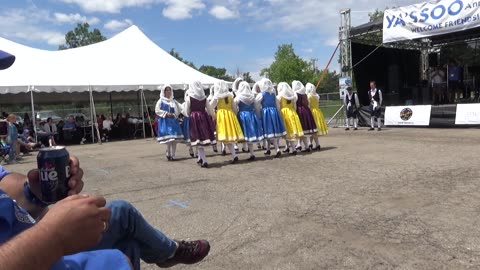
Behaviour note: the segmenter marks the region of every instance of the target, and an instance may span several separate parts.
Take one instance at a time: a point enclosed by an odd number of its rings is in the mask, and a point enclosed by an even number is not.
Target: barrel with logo
[[[42,196],[41,200],[47,203],[54,203],[67,197],[69,189],[68,185],[68,181],[70,177],[69,154],[64,146],[50,146],[52,147],[41,148],[37,156],[37,163],[40,176],[41,196]]]

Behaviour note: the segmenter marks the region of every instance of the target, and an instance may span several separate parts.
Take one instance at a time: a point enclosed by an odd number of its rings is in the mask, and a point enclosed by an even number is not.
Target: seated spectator
[[[37,145],[33,142],[29,142],[26,136],[24,135],[29,133],[29,131],[28,129],[24,129],[23,133],[18,135],[17,142],[17,143],[19,146],[19,150],[17,153],[17,155],[21,152],[25,154],[29,154],[29,152],[33,150]]]
[[[53,122],[52,118],[48,117],[50,118],[47,118],[47,122],[43,125],[43,132],[47,135],[48,139],[48,145],[51,146],[55,146],[56,144],[56,137],[58,136],[57,127]]]
[[[66,142],[79,143],[80,143],[81,137],[80,130],[79,130],[74,117],[70,116],[67,120],[63,127],[63,132],[64,138]]]
[[[140,260],[162,267],[169,267],[179,264],[194,264],[204,259],[209,254],[210,246],[207,240],[183,241],[172,240],[157,229],[151,226],[132,205],[124,201],[114,201],[106,203],[106,198],[78,193],[83,189],[82,172],[77,158],[70,157],[71,177],[68,184],[70,188],[69,196],[50,207],[40,200],[39,173],[37,169],[30,171],[28,176],[9,172],[0,167],[0,209],[0,264],[3,269],[50,269],[54,270],[67,269],[91,270],[95,269],[115,269],[119,270],[140,269]]]
[[[106,118],[108,119],[103,120],[102,127],[103,127],[102,132],[102,141],[106,141],[107,142],[109,141],[110,133],[112,129],[113,123],[111,115],[110,115]]]

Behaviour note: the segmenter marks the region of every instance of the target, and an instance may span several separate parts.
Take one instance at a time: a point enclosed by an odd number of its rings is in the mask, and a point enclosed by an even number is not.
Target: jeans
[[[106,207],[108,207],[112,212],[109,222],[109,226],[100,243],[91,250],[106,249],[120,249],[124,254],[130,258],[135,270],[140,270],[140,258],[148,263],[152,263],[163,262],[173,255],[176,249],[176,243],[161,232],[150,225],[142,216],[139,211],[126,201],[113,201],[107,203]]]
[[[13,144],[10,144],[9,157],[9,161],[15,161],[16,157],[16,150],[17,142],[16,140],[11,143]]]

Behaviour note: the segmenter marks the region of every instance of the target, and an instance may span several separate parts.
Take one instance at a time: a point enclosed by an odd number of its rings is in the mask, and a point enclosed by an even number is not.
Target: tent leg
[[[30,85],[28,88],[30,92],[31,105],[32,115],[31,120],[33,124],[33,131],[35,135],[35,142],[38,142],[38,137],[36,127],[36,119],[34,106],[33,91],[34,87],[30,87]]]
[[[94,118],[96,117],[93,114],[93,107],[92,102],[93,100],[92,95],[92,91],[90,86],[89,85],[90,102],[90,112],[91,118],[90,116],[91,122],[91,129],[92,143],[94,143],[94,123],[96,122]]]
[[[97,136],[98,144],[102,144],[100,132],[98,126],[98,122],[96,116],[96,112],[95,105],[93,97],[93,93],[91,88],[90,86],[90,90],[92,109],[92,113],[94,121],[94,123],[92,123],[92,142],[94,142],[94,134],[98,135]],[[95,126],[95,130],[93,130],[93,126]],[[96,132],[96,133],[93,132],[97,131]]]
[[[145,126],[145,119],[143,103],[143,89],[139,89],[142,91],[138,94],[140,94],[141,112],[142,118],[142,122],[143,136],[145,140],[146,136],[145,131],[146,133]]]
[[[146,98],[142,89],[142,98],[144,102],[146,110],[148,114],[148,119],[151,130],[151,135],[153,139],[154,137],[154,132],[151,117],[150,119],[150,114],[148,112],[148,108]]]

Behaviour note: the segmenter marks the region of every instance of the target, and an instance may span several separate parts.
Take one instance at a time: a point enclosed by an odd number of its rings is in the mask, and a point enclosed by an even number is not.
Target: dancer
[[[264,134],[264,138],[268,140],[266,146],[266,150],[265,155],[271,155],[270,147],[270,143],[273,143],[276,151],[276,158],[281,156],[279,145],[279,139],[285,136],[286,132],[283,120],[282,120],[280,112],[280,104],[276,97],[274,88],[272,82],[268,79],[264,79],[259,82],[261,90],[261,93],[257,95],[257,100],[261,106],[261,117]]]
[[[304,145],[304,150],[301,152],[311,152],[310,145],[310,136],[318,133],[316,124],[311,111],[309,107],[309,100],[307,95],[305,86],[299,81],[292,81],[292,90],[297,94],[296,110],[300,120],[304,134],[304,135],[301,139]],[[297,142],[296,150],[301,150],[302,148],[300,144],[300,138]]]
[[[370,131],[374,130],[375,125],[374,123],[376,117],[378,124],[378,131],[381,131],[381,107],[383,98],[382,97],[382,92],[381,90],[376,88],[376,82],[371,80],[370,85],[370,91],[368,92],[369,96],[370,103],[371,119],[371,128],[368,130]]]
[[[352,91],[352,87],[348,86],[347,89],[348,92],[345,96],[344,101],[344,105],[346,108],[346,115],[347,117],[346,122],[346,126],[345,130],[347,131],[351,129],[349,127],[350,125],[350,121],[353,119],[354,130],[358,130],[357,126],[358,124],[358,117],[357,119],[358,111],[358,106],[360,105],[358,97],[358,95]]]
[[[184,101],[181,106],[182,110],[182,116],[181,127],[185,142],[189,151],[189,154],[191,157],[195,157],[195,152],[194,154],[193,148],[191,144],[190,133],[190,119],[187,114],[186,101],[188,98],[188,91],[185,91],[184,97]]]
[[[239,89],[240,83],[244,81],[242,77],[238,77],[233,83],[232,86],[232,90],[233,98],[237,97],[236,96],[236,94]],[[243,142],[242,145],[242,152],[246,153],[248,151],[246,142]],[[234,143],[234,147],[235,151],[239,151],[237,143]],[[222,152],[225,152],[225,144],[222,144],[222,148],[224,151]]]
[[[204,168],[208,168],[208,163],[207,161],[204,147],[216,143],[215,139],[214,130],[210,117],[215,116],[215,113],[209,103],[207,102],[204,90],[201,82],[195,81],[189,85],[189,89],[187,91],[188,98],[186,100],[186,114],[189,118],[191,145],[197,147],[198,157],[197,163]]]
[[[158,132],[157,141],[162,144],[167,144],[166,155],[167,160],[171,161],[175,160],[176,150],[176,144],[180,141],[184,139],[184,135],[181,128],[179,123],[178,118],[181,112],[181,108],[179,103],[175,100],[173,94],[171,85],[165,84],[161,89],[160,99],[156,102],[155,111],[158,117]]]
[[[218,141],[224,143],[229,147],[232,157],[231,164],[236,163],[238,159],[234,148],[234,144],[245,139],[237,117],[236,112],[237,109],[233,101],[233,95],[229,91],[225,81],[219,81],[215,83],[215,93],[210,106],[213,107],[217,107],[216,118],[216,131]]]
[[[255,96],[256,98],[261,92],[260,84],[262,81],[261,79],[260,81],[255,83],[252,88],[252,92]],[[260,149],[266,150],[266,145],[268,142],[266,138],[265,137],[261,144],[259,141],[257,144],[257,148]],[[260,109],[261,111],[261,106]]]
[[[278,93],[277,98],[280,103],[280,110],[284,123],[286,130],[286,141],[287,143],[285,152],[290,152],[291,147],[291,154],[296,156],[297,152],[295,145],[296,141],[304,136],[302,126],[298,115],[296,109],[297,96],[291,88],[287,82],[281,82],[278,86]]]
[[[314,119],[317,126],[317,133],[312,135],[310,138],[310,148],[317,151],[321,149],[318,137],[328,134],[328,128],[322,112],[319,107],[319,95],[317,94],[315,86],[311,83],[307,83],[306,88],[306,92],[309,99],[310,110],[311,110]],[[313,142],[315,142],[315,148],[313,148]]]
[[[238,107],[238,117],[245,139],[245,141],[248,145],[248,150],[250,153],[250,158],[247,160],[251,161],[255,160],[254,150],[253,148],[254,142],[258,142],[262,141],[264,137],[263,135],[262,124],[258,115],[257,114],[259,107],[258,103],[255,95],[250,88],[249,84],[246,82],[241,82],[237,94],[236,98],[234,99],[235,103]]]
[[[210,88],[209,95],[207,98],[207,102],[210,103],[213,98],[215,90],[213,89],[215,88],[213,84]],[[218,152],[217,145],[215,142],[213,145],[212,143],[212,148],[213,152],[217,153]],[[211,119],[214,129],[215,130],[215,119],[212,116]],[[215,108],[212,109],[215,111]],[[215,132],[215,136],[216,134],[216,130]]]

